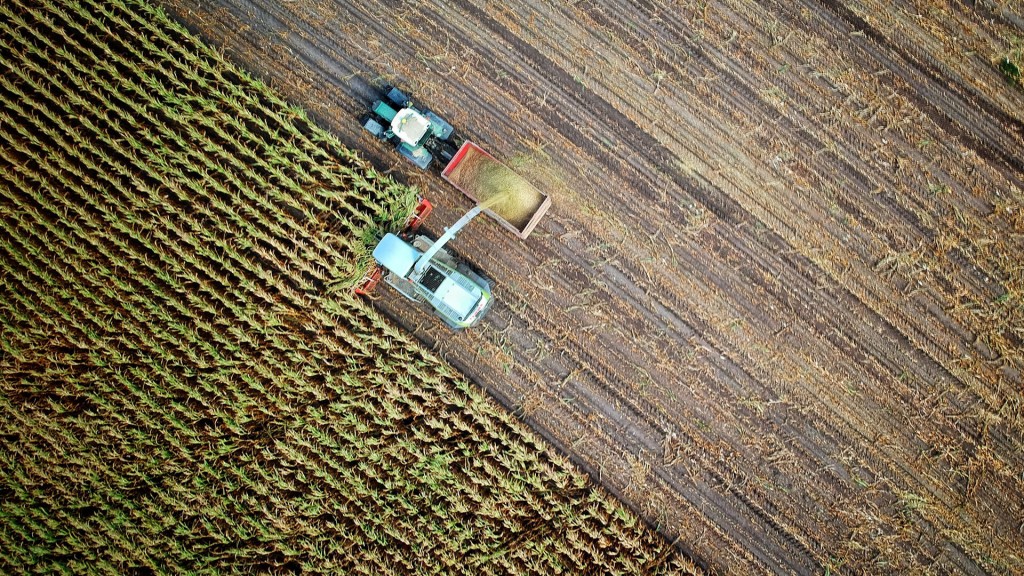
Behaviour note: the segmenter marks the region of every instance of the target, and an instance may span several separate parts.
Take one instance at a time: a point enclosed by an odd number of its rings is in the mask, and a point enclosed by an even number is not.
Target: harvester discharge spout
[[[430,262],[436,253],[440,250],[450,241],[454,239],[455,235],[483,210],[483,206],[478,205],[469,211],[450,227],[448,227],[446,231],[419,259],[416,265],[416,271],[421,272]]]

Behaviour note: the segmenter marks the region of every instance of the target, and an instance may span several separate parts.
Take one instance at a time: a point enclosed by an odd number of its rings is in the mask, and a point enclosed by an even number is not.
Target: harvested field
[[[665,541],[535,434],[350,291],[361,276],[367,238],[402,225],[417,192],[379,173],[316,125],[147,3],[86,0],[76,3],[10,0],[0,6],[0,217],[0,574],[220,574],[224,573],[421,574],[533,573],[680,574],[693,572]]]
[[[1024,13],[1020,2],[821,1],[582,1],[305,2],[169,0],[181,19],[329,124],[347,144],[364,148],[436,199],[432,227],[450,223],[470,204],[435,176],[417,174],[391,151],[362,136],[355,120],[381,83],[397,83],[500,159],[527,154],[557,177],[533,181],[553,197],[552,209],[525,244],[490,223],[475,222],[455,245],[494,280],[497,304],[484,328],[455,336],[424,314],[383,292],[376,303],[561,448],[701,563],[720,573],[1022,573],[1024,476],[1021,370],[1024,365],[1024,182],[1024,96],[1000,62],[1021,66]]]

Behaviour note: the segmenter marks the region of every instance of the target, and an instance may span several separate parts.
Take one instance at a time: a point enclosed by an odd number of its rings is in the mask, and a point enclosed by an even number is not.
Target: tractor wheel
[[[399,108],[406,108],[410,103],[412,99],[393,86],[385,86],[384,91],[387,99],[397,106]]]

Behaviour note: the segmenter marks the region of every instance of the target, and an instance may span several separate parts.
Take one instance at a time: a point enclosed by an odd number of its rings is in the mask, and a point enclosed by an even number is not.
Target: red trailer
[[[442,177],[483,208],[485,212],[522,239],[526,239],[550,206],[550,198],[512,170],[472,142],[466,140],[442,172]]]

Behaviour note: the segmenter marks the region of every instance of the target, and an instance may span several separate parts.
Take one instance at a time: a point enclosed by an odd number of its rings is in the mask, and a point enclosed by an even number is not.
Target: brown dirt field
[[[463,231],[453,247],[494,280],[497,304],[481,328],[457,335],[384,288],[375,301],[383,309],[572,457],[699,563],[716,573],[1024,573],[1024,424],[1020,375],[1024,360],[1024,91],[1004,80],[997,63],[1007,56],[1023,67],[1024,9],[1020,1],[647,1],[591,0],[555,5],[537,0],[413,2],[360,1],[169,0],[183,21],[283,92],[375,162],[422,186],[437,208],[426,226],[437,232],[472,205],[435,174],[424,174],[363,134],[356,120],[383,82],[399,85],[500,159],[522,158],[522,172],[553,197],[552,208],[526,243],[486,219]]]

